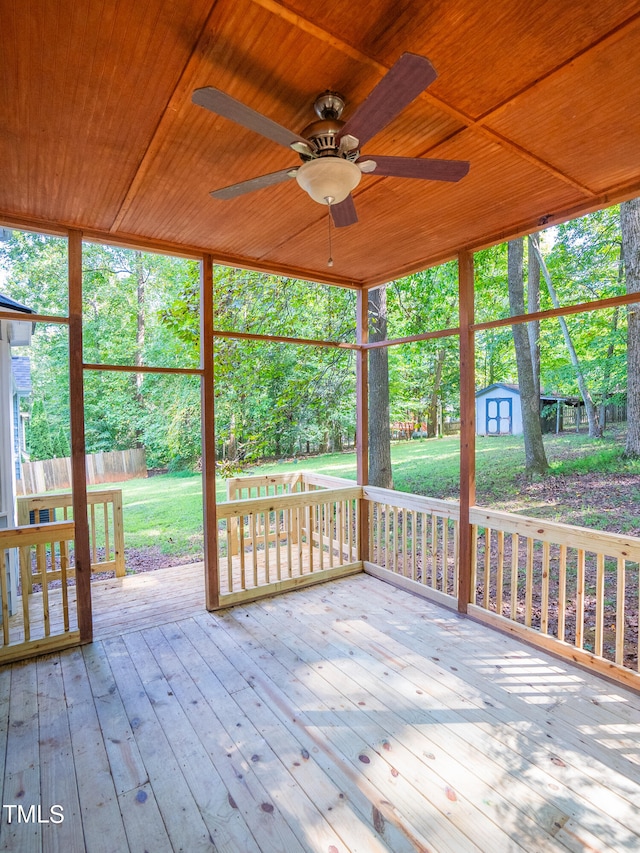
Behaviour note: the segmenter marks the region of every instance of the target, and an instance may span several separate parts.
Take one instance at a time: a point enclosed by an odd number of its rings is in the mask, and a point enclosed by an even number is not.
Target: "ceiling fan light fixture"
[[[338,204],[345,200],[349,195],[359,184],[362,174],[356,163],[337,157],[324,157],[306,162],[298,168],[296,175],[296,181],[309,195],[313,200],[321,204],[328,204],[327,199],[332,199],[331,204]]]

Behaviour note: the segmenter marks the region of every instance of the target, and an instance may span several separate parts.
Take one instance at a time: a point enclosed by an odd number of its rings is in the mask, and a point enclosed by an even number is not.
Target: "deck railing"
[[[122,492],[119,488],[87,492],[87,500],[92,572],[114,571],[117,578],[125,575],[124,531],[123,524]],[[69,492],[17,498],[18,524],[22,526],[59,521],[67,521],[72,519],[72,494]],[[21,570],[28,568],[32,574],[31,583],[42,583],[44,566],[37,551],[33,561],[28,551],[23,549],[20,554]]]
[[[302,574],[356,567],[455,609],[459,602],[459,503],[372,487],[357,487],[350,480],[300,472],[286,479],[264,478],[260,488],[270,488],[275,495],[219,505],[223,578],[222,598],[230,604],[268,582],[275,592],[295,586]],[[640,685],[640,641],[638,632],[640,539],[475,507],[471,508],[472,559],[471,602],[467,602],[469,615],[634,685]],[[368,559],[361,562],[360,513],[366,530]],[[232,543],[226,549],[227,530]]]
[[[457,606],[458,571],[458,531],[459,507],[457,503],[379,488],[367,486],[362,490],[369,505],[369,560],[365,565],[366,570],[388,580],[390,575],[410,586],[451,607]]]
[[[79,642],[75,609],[75,598],[68,586],[68,578],[74,570],[72,559],[74,534],[74,522],[57,522],[41,525],[33,525],[0,531],[0,588],[1,624],[0,663],[7,662]],[[30,556],[32,552],[36,555],[38,563],[43,568],[39,582],[41,595],[30,595],[32,577],[24,562],[20,568],[19,584],[14,585],[8,571],[16,549]]]
[[[322,488],[234,500],[218,505],[219,543],[218,559],[221,597],[226,604],[259,597],[354,571],[360,571],[358,531],[360,488],[351,482],[348,487],[328,489]],[[295,485],[304,488],[301,478]]]
[[[637,621],[639,598],[638,574],[640,559],[640,539],[474,507],[471,512],[474,563],[472,585],[475,594],[469,610],[473,615],[532,638],[550,648],[609,672],[615,667],[639,671],[639,643]]]

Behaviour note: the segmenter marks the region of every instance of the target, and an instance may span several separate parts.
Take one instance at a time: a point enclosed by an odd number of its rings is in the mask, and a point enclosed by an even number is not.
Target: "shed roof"
[[[637,0],[518,3],[507,0],[453,0],[445,4],[370,0],[365,8],[348,0],[148,0],[114,5],[110,0],[30,0],[3,5],[0,107],[5,131],[0,136],[0,220],[7,225],[81,228],[87,235],[179,252],[208,251],[218,262],[345,284],[377,284],[453,257],[459,248],[477,248],[640,194],[640,62],[640,11]],[[191,103],[193,89],[214,86],[297,133],[313,118],[312,105],[317,94],[329,88],[345,95],[349,115],[405,50],[429,57],[438,73],[436,81],[367,145],[367,153],[470,160],[470,174],[457,184],[365,176],[355,194],[359,223],[334,231],[334,267],[327,267],[327,209],[311,201],[293,180],[228,202],[211,200],[211,189],[297,165],[293,152]]]

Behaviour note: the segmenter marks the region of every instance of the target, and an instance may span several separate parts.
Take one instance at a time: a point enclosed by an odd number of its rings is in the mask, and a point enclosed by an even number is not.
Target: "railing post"
[[[201,328],[200,340],[201,362],[201,411],[204,544],[205,588],[206,606],[208,610],[218,609],[220,599],[218,553],[218,534],[216,508],[215,462],[214,379],[213,348],[213,261],[211,255],[203,255],[201,270]]]
[[[460,420],[461,424],[460,443],[460,497],[458,610],[463,613],[467,613],[467,607],[471,600],[472,558],[473,537],[470,521],[470,507],[475,504],[475,358],[474,333],[471,327],[474,320],[474,269],[472,252],[462,251],[458,254],[460,350]]]
[[[360,289],[357,293],[356,316],[356,341],[359,347],[356,353],[356,440],[357,482],[361,487],[368,484],[368,351],[361,346],[368,342],[368,295],[366,290]],[[356,558],[363,561],[370,561],[369,546],[369,528],[370,518],[368,501],[363,497],[359,499],[358,530],[357,540],[359,545],[359,553]]]
[[[91,558],[87,506],[87,488],[84,420],[82,283],[82,232],[71,229],[68,233],[69,364],[72,490],[73,514],[75,527],[74,550],[75,554],[78,625],[81,642],[91,642],[93,635],[91,591]]]

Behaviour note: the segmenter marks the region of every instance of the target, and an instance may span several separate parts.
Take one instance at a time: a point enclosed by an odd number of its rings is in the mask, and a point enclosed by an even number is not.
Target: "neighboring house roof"
[[[0,309],[7,310],[14,310],[23,313],[31,314],[35,313],[34,310],[1,293],[0,294]]]
[[[510,383],[494,383],[476,392],[475,397],[483,396],[487,393],[499,389],[503,389],[514,393],[520,396],[520,390],[518,385]],[[540,398],[543,401],[563,401],[568,404],[575,405],[581,402],[579,397],[568,395],[558,395],[541,393]]]
[[[12,356],[11,360],[12,372],[16,392],[21,396],[26,396],[30,395],[32,391],[31,370],[30,359],[26,356]]]

